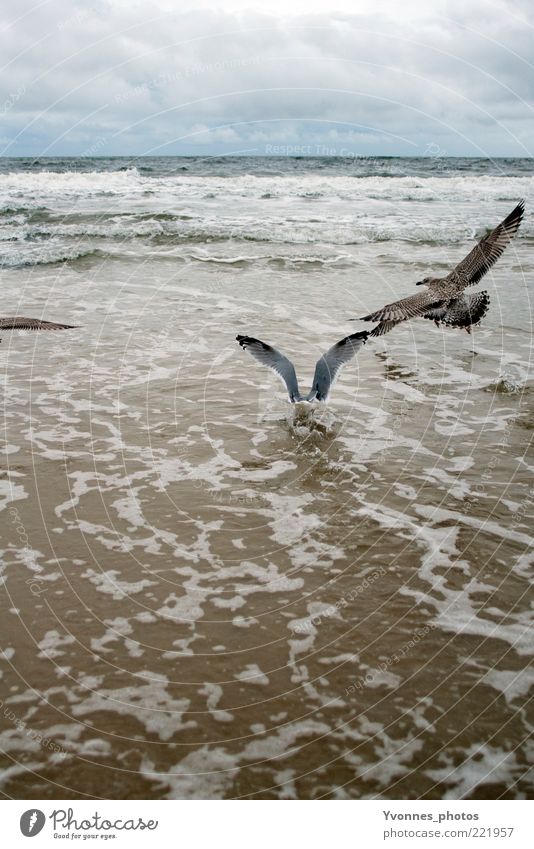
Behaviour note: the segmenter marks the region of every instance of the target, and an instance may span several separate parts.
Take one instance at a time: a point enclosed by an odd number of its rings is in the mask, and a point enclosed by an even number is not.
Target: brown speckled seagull
[[[463,293],[466,287],[478,283],[499,258],[517,231],[522,221],[525,201],[521,200],[512,212],[488,234],[478,242],[470,252],[447,276],[440,278],[427,277],[415,285],[426,285],[427,290],[392,303],[377,311],[361,318],[366,321],[376,321],[380,322],[370,333],[371,337],[383,335],[401,322],[412,318],[421,317],[434,320],[437,325],[444,324],[448,326],[464,328],[469,334],[471,326],[478,323],[486,313],[489,307],[490,298],[486,291],[469,294]]]
[[[78,326],[60,323],[19,316],[0,318],[0,332],[6,330],[21,330],[36,331],[40,330],[51,331],[68,329],[72,329]]]

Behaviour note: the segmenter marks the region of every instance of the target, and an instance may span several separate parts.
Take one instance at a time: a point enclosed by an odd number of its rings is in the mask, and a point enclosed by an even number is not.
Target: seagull
[[[464,328],[469,334],[471,326],[478,323],[486,313],[489,307],[490,300],[487,290],[473,294],[465,294],[464,289],[469,286],[478,283],[499,258],[518,230],[524,214],[525,203],[522,199],[510,214],[488,234],[480,240],[465,258],[445,278],[427,277],[415,284],[427,286],[427,290],[386,305],[381,309],[363,317],[362,320],[380,322],[370,333],[371,337],[381,336],[403,321],[417,317],[422,317],[434,320],[437,326],[444,324],[448,326]]]
[[[281,379],[285,385],[288,393],[290,403],[319,401],[323,402],[327,400],[332,386],[340,369],[356,355],[369,336],[368,331],[363,331],[345,337],[339,341],[320,357],[316,364],[312,387],[307,395],[303,396],[300,392],[294,366],[291,361],[275,348],[264,342],[253,337],[238,335],[236,339],[244,350],[248,350],[251,355],[260,363],[272,369]]]
[[[0,331],[7,330],[29,330],[33,331],[40,330],[46,330],[51,331],[67,329],[72,329],[78,326],[47,321],[31,318],[19,316],[0,318]]]

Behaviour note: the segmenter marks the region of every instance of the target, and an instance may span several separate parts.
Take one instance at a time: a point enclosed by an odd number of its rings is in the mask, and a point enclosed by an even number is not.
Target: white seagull
[[[356,355],[369,336],[367,331],[352,334],[340,340],[325,353],[321,357],[316,364],[312,387],[307,395],[303,396],[300,391],[295,370],[293,363],[278,350],[264,342],[253,337],[238,335],[236,339],[244,350],[248,350],[251,355],[260,363],[272,369],[282,380],[287,390],[290,403],[305,401],[310,403],[316,401],[323,402],[327,400],[332,386],[340,369]]]

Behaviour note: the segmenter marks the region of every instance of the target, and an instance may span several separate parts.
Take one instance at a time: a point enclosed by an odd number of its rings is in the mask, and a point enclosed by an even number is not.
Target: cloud
[[[298,6],[286,17],[279,2],[277,17],[247,8],[236,0],[224,10],[180,3],[180,9],[144,2],[133,6],[89,0],[89,5],[55,0],[22,13],[19,1],[3,0],[0,24],[0,53],[4,67],[0,80],[0,107],[4,154],[113,154],[266,152],[267,144],[325,145],[332,149],[351,146],[355,153],[420,154],[430,146],[449,154],[492,155],[530,155],[534,144],[533,89],[534,42],[527,4],[451,3],[444,17],[441,4],[410,5],[402,18],[388,2],[375,14],[369,1],[354,15],[348,2],[327,14],[322,2]]]

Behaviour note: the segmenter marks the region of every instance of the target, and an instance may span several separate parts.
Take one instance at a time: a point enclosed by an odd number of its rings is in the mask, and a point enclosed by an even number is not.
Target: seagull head
[[[430,277],[426,277],[422,280],[417,282],[415,285],[419,286],[420,285],[424,285],[428,286],[431,281],[431,279]]]

